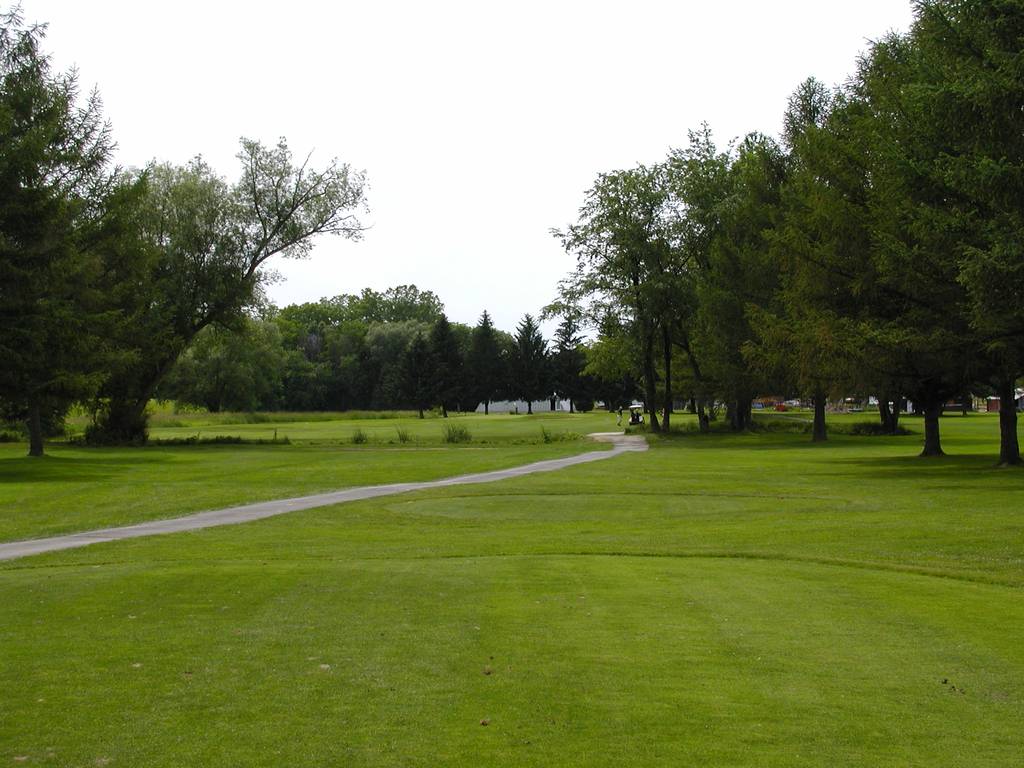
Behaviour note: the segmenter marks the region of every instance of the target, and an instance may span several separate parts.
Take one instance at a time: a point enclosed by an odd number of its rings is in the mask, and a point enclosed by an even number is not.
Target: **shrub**
[[[356,428],[356,430],[352,433],[351,440],[352,444],[364,444],[368,442],[369,438],[367,434],[360,428]]]
[[[750,430],[760,432],[791,434],[810,434],[813,429],[813,422],[809,420],[798,418],[769,418],[762,419],[754,419],[750,425]]]
[[[857,422],[852,424],[840,424],[830,428],[834,432],[838,434],[844,434],[856,436],[892,436],[880,422]],[[895,432],[896,435],[909,435],[914,433],[911,430],[898,426]]]
[[[443,436],[444,443],[466,443],[470,442],[472,438],[469,429],[463,425],[447,424],[444,429]]]
[[[581,439],[580,433],[566,431],[564,432],[555,432],[549,431],[542,423],[541,428],[541,436],[544,443],[548,443],[568,441],[573,441]]]
[[[405,444],[410,442],[412,438],[407,428],[400,427],[396,427],[396,431],[399,443]]]
[[[179,438],[159,438],[149,440],[149,445],[158,446],[218,445],[290,445],[290,439],[286,436],[280,438],[276,437],[268,439],[264,438],[244,438],[240,436],[223,435],[206,437],[201,437],[198,433],[192,436]]]

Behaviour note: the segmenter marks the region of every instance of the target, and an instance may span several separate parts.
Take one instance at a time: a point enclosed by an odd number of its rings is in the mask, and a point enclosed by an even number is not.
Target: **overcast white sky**
[[[227,177],[236,177],[237,140],[242,135],[270,142],[284,135],[298,156],[312,149],[322,164],[334,156],[368,172],[371,229],[360,243],[331,238],[319,241],[311,260],[275,264],[286,279],[270,291],[278,305],[406,283],[438,293],[451,319],[472,324],[486,307],[501,328],[511,330],[523,312],[536,312],[553,297],[557,282],[573,265],[548,230],[573,222],[584,193],[599,172],[660,160],[704,119],[722,143],[756,129],[776,135],[787,96],[809,74],[831,84],[846,79],[867,40],[910,25],[910,4],[902,0],[721,0],[717,2],[513,2],[255,2],[22,0],[27,20],[50,22],[47,47],[58,67],[78,66],[83,87],[99,86],[119,147],[119,163],[140,166],[153,159],[182,162],[200,153]]]

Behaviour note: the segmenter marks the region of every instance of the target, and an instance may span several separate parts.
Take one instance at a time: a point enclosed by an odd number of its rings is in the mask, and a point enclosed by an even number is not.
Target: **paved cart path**
[[[517,467],[427,481],[356,487],[332,492],[251,504],[197,513],[182,517],[30,540],[0,543],[0,561],[105,542],[248,522],[300,510],[421,490],[493,482],[543,472],[549,472],[581,464],[612,458],[624,452],[644,451],[648,448],[644,438],[613,433],[599,433],[590,436],[596,440],[614,444],[611,450],[594,451],[564,458],[541,461]]]

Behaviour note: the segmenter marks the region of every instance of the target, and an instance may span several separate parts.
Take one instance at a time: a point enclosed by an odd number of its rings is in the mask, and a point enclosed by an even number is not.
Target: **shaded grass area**
[[[298,422],[387,420],[417,417],[416,411],[325,411],[311,412],[307,411],[237,412],[225,411],[212,413],[202,408],[176,407],[174,403],[153,401],[147,409],[149,425],[154,428],[175,427],[191,428],[216,425],[289,423]],[[69,415],[68,426],[73,433],[81,433],[91,421],[90,415],[81,409],[76,409]]]
[[[948,458],[916,461],[917,438],[838,437],[821,447],[789,434],[687,436],[656,441],[650,452],[509,482],[420,493],[301,512],[250,524],[85,548],[0,564],[0,691],[0,759],[43,765],[219,766],[348,765],[620,766],[624,765],[857,766],[1005,766],[1019,763],[1024,701],[1024,472],[992,469],[994,437],[981,419],[947,427]]]

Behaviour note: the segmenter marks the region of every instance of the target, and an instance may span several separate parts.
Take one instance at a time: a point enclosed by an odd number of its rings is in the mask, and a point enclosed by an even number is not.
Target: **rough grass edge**
[[[471,432],[466,426],[457,424],[446,424],[443,431],[443,441],[450,444],[463,443],[467,443],[471,442],[472,438]]]
[[[571,442],[583,439],[579,433],[569,431],[555,432],[549,430],[542,424],[540,427],[542,441],[546,444],[558,442]]]
[[[199,445],[290,445],[291,441],[287,436],[268,438],[250,438],[238,436],[230,436],[224,435],[204,437],[197,434],[192,436],[179,438],[150,438],[146,444],[150,446],[176,446]],[[82,445],[89,445],[83,441]]]

